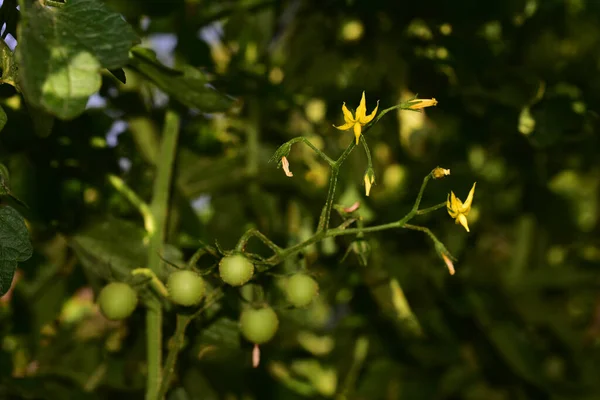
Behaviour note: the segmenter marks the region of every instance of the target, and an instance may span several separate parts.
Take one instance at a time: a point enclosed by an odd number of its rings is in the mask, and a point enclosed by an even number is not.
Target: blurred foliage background
[[[274,304],[282,321],[276,338],[262,348],[261,366],[251,368],[251,345],[240,338],[237,326],[239,299],[231,293],[190,326],[169,399],[504,399],[600,399],[600,271],[599,198],[600,2],[589,0],[426,1],[300,0],[105,0],[108,9],[120,13],[165,67],[133,60],[124,68],[126,84],[105,72],[99,92],[92,95],[83,114],[68,120],[57,119],[48,130],[43,114],[28,106],[10,84],[0,85],[0,98],[8,120],[0,135],[0,160],[10,171],[12,192],[30,207],[17,209],[26,217],[34,246],[34,257],[19,265],[11,294],[0,298],[0,398],[143,398],[145,380],[145,327],[142,307],[125,323],[108,322],[99,315],[92,299],[104,283],[129,269],[144,266],[143,219],[107,177],[119,176],[145,201],[151,196],[160,132],[167,106],[176,108],[182,117],[165,258],[176,264],[190,257],[202,241],[231,249],[245,230],[254,226],[282,247],[296,243],[313,234],[327,191],[329,168],[306,147],[295,145],[289,158],[294,177],[288,179],[269,159],[281,143],[303,134],[334,159],[354,137],[331,127],[342,123],[341,103],[356,106],[364,89],[369,112],[379,99],[383,109],[415,96],[438,99],[439,104],[422,112],[391,112],[366,134],[374,159],[376,183],[367,199],[362,185],[366,162],[363,151],[354,151],[342,170],[336,203],[347,206],[359,201],[367,225],[399,220],[411,208],[423,177],[438,165],[452,170],[451,176],[430,183],[423,200],[425,206],[441,203],[452,189],[463,200],[474,181],[477,185],[468,234],[441,209],[417,221],[431,229],[457,258],[455,275],[451,277],[425,235],[415,231],[395,230],[365,235],[371,254],[345,236],[319,243],[273,270],[282,274],[304,267],[316,275],[321,294],[309,308],[296,310]],[[235,100],[231,107],[220,106],[212,95],[168,69],[201,71],[213,87]],[[260,275],[257,282],[274,292],[274,276]],[[164,318],[165,339],[174,333],[173,315]],[[252,251],[268,253],[258,245]]]

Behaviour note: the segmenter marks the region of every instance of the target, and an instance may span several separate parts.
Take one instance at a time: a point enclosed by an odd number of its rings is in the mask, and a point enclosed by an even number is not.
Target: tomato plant
[[[600,2],[588,0],[456,2],[253,0],[3,0],[0,11],[0,399],[246,399],[593,399],[600,393],[600,356],[593,350],[600,337],[600,303],[597,286],[600,260],[599,58]]]

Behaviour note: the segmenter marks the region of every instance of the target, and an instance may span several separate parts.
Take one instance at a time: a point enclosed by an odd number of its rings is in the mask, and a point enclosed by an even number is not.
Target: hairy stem
[[[178,355],[183,346],[185,335],[185,331],[189,323],[192,319],[192,316],[188,315],[183,315],[177,314],[176,330],[169,344],[169,352],[165,364],[163,377],[158,394],[158,399],[164,399],[170,385],[170,382],[174,373]]]
[[[430,172],[424,179],[418,195],[412,208],[404,217],[397,221],[379,225],[367,227],[347,228],[347,225],[343,224],[336,228],[328,230],[326,229],[318,230],[313,236],[302,242],[281,250],[263,263],[265,265],[275,266],[284,259],[301,251],[305,248],[328,237],[334,237],[346,235],[356,235],[400,228],[404,228],[423,231],[429,235],[435,243],[440,242],[429,229],[412,225],[408,225],[408,222],[417,215],[421,215],[442,208],[446,203],[442,203],[422,210],[418,209],[425,189],[432,176]],[[349,152],[353,146],[349,146],[345,151],[346,157]],[[321,217],[326,214],[327,202]],[[335,162],[345,159],[344,154]],[[326,228],[328,225],[328,218],[327,223],[323,223]],[[330,193],[332,191],[330,185]]]
[[[426,234],[435,244],[440,243],[439,239],[432,233],[430,229],[425,227],[408,224],[404,224],[403,228],[408,229],[419,231],[420,231]]]
[[[165,364],[163,378],[158,391],[158,399],[163,399],[168,391],[175,369],[179,353],[182,349],[185,338],[185,332],[190,322],[211,306],[223,296],[223,292],[219,287],[210,293],[206,298],[203,306],[190,315],[184,315],[178,314],[177,317],[176,330],[169,345],[169,350]]]
[[[300,137],[295,138],[288,142],[291,145],[296,143],[301,142],[305,144],[309,147],[321,158],[329,165],[332,166],[336,163],[323,152],[315,146],[305,137],[302,136]]]
[[[444,202],[434,206],[419,210],[415,213],[418,215],[422,215],[438,210],[438,209],[446,207],[446,202]]]
[[[336,165],[331,168],[331,173],[328,192],[326,202],[324,206],[319,219],[319,223],[317,229],[317,233],[325,231],[328,229],[331,215],[336,188],[339,172],[339,166]]]
[[[255,237],[260,240],[276,254],[280,254],[281,248],[259,231],[254,228],[252,228],[247,231],[244,234],[240,239],[235,250],[242,251],[246,248],[247,243],[251,237]]]

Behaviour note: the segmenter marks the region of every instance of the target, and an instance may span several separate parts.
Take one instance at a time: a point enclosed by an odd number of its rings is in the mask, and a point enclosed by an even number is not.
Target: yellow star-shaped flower
[[[376,114],[378,109],[379,101],[377,102],[377,106],[370,115],[366,116],[366,105],[365,92],[363,91],[361,100],[359,105],[356,110],[354,117],[346,106],[344,101],[342,108],[344,116],[344,120],[345,124],[341,126],[333,126],[337,129],[342,130],[348,130],[353,128],[356,140],[356,144],[358,145],[360,136],[362,132],[362,127],[372,121]]]
[[[470,232],[468,225],[467,218],[466,218],[470,211],[476,185],[476,182],[471,189],[465,202],[464,203],[459,199],[455,195],[452,191],[447,200],[447,210],[450,216],[456,220],[456,224],[460,224],[465,228],[467,232]]]

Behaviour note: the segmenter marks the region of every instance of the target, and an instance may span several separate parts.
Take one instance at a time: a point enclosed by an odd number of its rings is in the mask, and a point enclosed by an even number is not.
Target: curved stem
[[[303,137],[300,137],[292,140],[294,143],[298,142],[302,142],[308,146],[320,157],[328,164],[332,167],[334,165],[334,161],[330,158],[323,152],[315,146],[307,138]]]
[[[432,173],[431,171],[428,175],[427,174],[423,180],[423,181],[418,194],[415,202],[412,209],[412,212],[417,213],[426,187],[429,181],[432,177]]]
[[[254,228],[252,228],[247,231],[243,235],[238,242],[236,246],[236,250],[240,251],[244,250],[248,242],[251,237],[255,237],[260,240],[276,254],[280,254],[281,248],[259,231]]]

